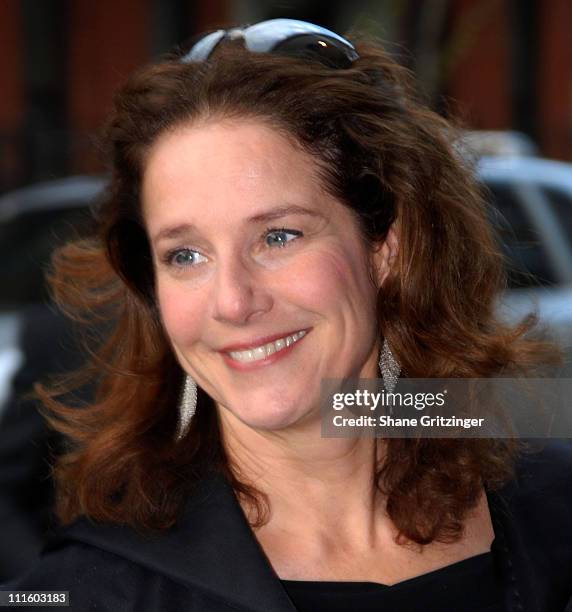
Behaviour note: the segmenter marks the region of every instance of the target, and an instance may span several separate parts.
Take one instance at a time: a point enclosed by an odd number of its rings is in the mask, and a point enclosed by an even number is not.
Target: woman
[[[98,387],[91,406],[65,406],[54,391],[41,391],[55,427],[69,436],[71,448],[57,466],[59,516],[68,526],[18,589],[70,590],[71,606],[79,610],[417,610],[561,610],[570,594],[572,555],[569,535],[552,531],[566,526],[566,481],[570,484],[570,453],[554,448],[518,464],[518,479],[512,478],[515,451],[506,440],[320,438],[320,380],[383,377],[389,387],[401,368],[408,377],[485,377],[521,371],[548,358],[549,347],[524,337],[531,322],[509,329],[494,320],[494,299],[503,282],[500,259],[486,221],[484,207],[468,170],[455,153],[451,127],[415,100],[407,74],[373,44],[357,45],[309,23],[278,20],[205,36],[188,51],[138,72],[118,94],[108,133],[113,179],[99,214],[100,232],[92,241],[68,245],[55,257],[52,281],[56,297],[67,310],[91,323],[107,317],[114,325],[83,376]]]

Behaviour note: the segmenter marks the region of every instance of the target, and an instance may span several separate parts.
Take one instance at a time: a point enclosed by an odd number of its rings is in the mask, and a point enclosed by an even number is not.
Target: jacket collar
[[[174,528],[155,536],[141,534],[130,528],[104,524],[95,525],[85,519],[80,519],[60,532],[59,539],[80,541],[126,558],[170,578],[238,608],[255,612],[295,612],[295,608],[256,540],[230,486],[222,476],[215,476],[202,482],[192,496],[181,519]]]

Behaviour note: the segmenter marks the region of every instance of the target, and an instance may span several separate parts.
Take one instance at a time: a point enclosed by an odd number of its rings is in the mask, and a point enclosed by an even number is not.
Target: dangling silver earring
[[[380,370],[386,391],[390,393],[393,392],[399,378],[401,372],[401,368],[393,354],[386,339],[384,339],[382,350],[380,354],[379,365]]]
[[[197,400],[197,385],[191,376],[186,375],[179,405],[179,420],[178,425],[177,438],[183,437],[186,433],[196,410]]]

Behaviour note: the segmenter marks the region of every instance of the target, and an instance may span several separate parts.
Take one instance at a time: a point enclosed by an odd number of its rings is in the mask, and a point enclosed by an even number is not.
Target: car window
[[[558,280],[551,265],[540,235],[532,225],[514,192],[509,185],[495,184],[488,185],[484,193],[491,205],[490,216],[501,249],[504,256],[508,275],[509,288],[530,287],[557,284]]]
[[[551,187],[544,187],[543,192],[550,203],[558,219],[559,223],[565,234],[572,249],[572,194],[557,188]]]

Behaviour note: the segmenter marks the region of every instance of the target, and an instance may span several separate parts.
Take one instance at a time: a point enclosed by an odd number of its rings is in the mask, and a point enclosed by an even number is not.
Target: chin
[[[278,431],[286,429],[299,423],[310,411],[310,409],[305,409],[299,399],[290,399],[282,397],[245,401],[236,403],[236,408],[232,406],[228,409],[237,418],[243,423],[253,429],[265,431]]]

